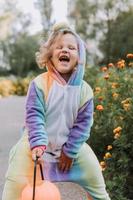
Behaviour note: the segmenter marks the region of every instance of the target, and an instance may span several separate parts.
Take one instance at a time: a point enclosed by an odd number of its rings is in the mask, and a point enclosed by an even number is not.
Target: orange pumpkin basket
[[[60,192],[59,191],[57,187],[54,183],[50,182],[51,181],[44,180],[43,170],[42,169],[42,165],[40,164],[39,163],[41,175],[42,181],[42,183],[38,185],[36,185],[36,175],[37,167],[37,163],[38,157],[34,162],[34,172],[33,181],[33,185],[27,184],[24,188],[22,192],[20,200],[61,200]]]

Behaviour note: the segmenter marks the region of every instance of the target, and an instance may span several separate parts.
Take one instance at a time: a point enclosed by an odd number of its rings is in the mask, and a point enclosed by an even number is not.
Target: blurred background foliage
[[[87,54],[87,63],[85,76],[85,80],[92,86],[94,93],[95,112],[94,113],[94,123],[89,141],[87,142],[91,145],[99,159],[105,178],[108,190],[113,200],[132,200],[133,192],[132,193],[133,177],[133,164],[132,160],[133,150],[132,146],[133,142],[133,94],[133,39],[132,35],[133,29],[133,5],[132,0],[76,0],[72,1],[68,0],[68,18],[69,22],[76,30],[86,42]],[[31,16],[22,12],[17,6],[17,0],[0,0],[0,82],[0,97],[6,97],[10,95],[26,95],[28,86],[31,80],[38,74],[43,72],[38,67],[35,60],[35,54],[38,50],[41,42],[46,41],[50,28],[54,22],[52,19],[52,0],[35,0],[35,6],[40,13],[42,26],[42,30],[33,33],[31,29]]]
[[[68,0],[68,18],[69,22],[76,30],[86,42],[87,52],[88,64],[92,66],[98,65],[102,65],[106,64],[110,62],[114,62],[125,57],[127,53],[132,52],[133,48],[133,39],[132,35],[133,19],[133,4],[131,0],[108,0],[104,1],[100,0],[78,0],[72,1]],[[31,27],[32,23],[30,14],[23,13],[17,5],[17,0],[4,0],[6,1],[0,0],[0,26],[1,30],[0,37],[0,74],[12,74],[16,75],[23,76],[27,75],[29,71],[33,71],[38,72],[37,67],[35,60],[35,52],[38,50],[40,43],[46,39],[49,32],[50,28],[54,22],[52,19],[52,0],[35,0],[34,3],[36,8],[40,13],[41,18],[42,30],[32,33]]]

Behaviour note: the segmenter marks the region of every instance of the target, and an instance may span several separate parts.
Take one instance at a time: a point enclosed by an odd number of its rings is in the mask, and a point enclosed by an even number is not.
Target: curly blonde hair
[[[44,68],[46,67],[48,62],[51,58],[52,54],[52,48],[55,41],[57,37],[58,36],[59,36],[70,33],[71,34],[75,36],[76,39],[76,36],[72,29],[70,28],[68,24],[64,23],[59,23],[54,25],[50,35],[47,41],[47,42],[41,44],[40,48],[38,52],[36,52],[36,61],[38,65],[40,68]]]

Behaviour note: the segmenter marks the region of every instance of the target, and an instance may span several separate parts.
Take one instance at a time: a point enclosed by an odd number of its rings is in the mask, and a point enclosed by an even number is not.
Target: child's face
[[[54,66],[59,73],[64,74],[68,74],[72,73],[73,70],[76,66],[78,62],[78,45],[75,36],[69,33],[59,36],[57,36],[53,45],[52,52],[52,57],[51,59]]]

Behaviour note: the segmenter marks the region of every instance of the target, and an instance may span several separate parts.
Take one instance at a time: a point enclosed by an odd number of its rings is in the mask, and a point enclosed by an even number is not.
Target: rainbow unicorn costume
[[[79,45],[79,52],[80,62],[67,83],[64,80],[50,63],[48,65],[48,71],[37,76],[31,83],[28,91],[26,103],[26,122],[22,137],[14,147],[10,150],[9,165],[6,177],[6,182],[2,200],[19,200],[21,192],[26,183],[32,179],[33,173],[33,162],[31,156],[31,149],[37,146],[47,145],[44,155],[44,174],[45,178],[54,182],[63,181],[68,181],[78,183],[91,195],[94,200],[108,200],[110,199],[106,191],[104,181],[99,163],[95,155],[92,150],[86,142],[89,137],[91,127],[93,123],[93,92],[91,88],[83,79],[85,63],[85,51],[84,44],[80,38],[76,35]],[[57,164],[62,148],[66,155],[74,159],[72,168],[67,172],[61,172],[58,168]]]

